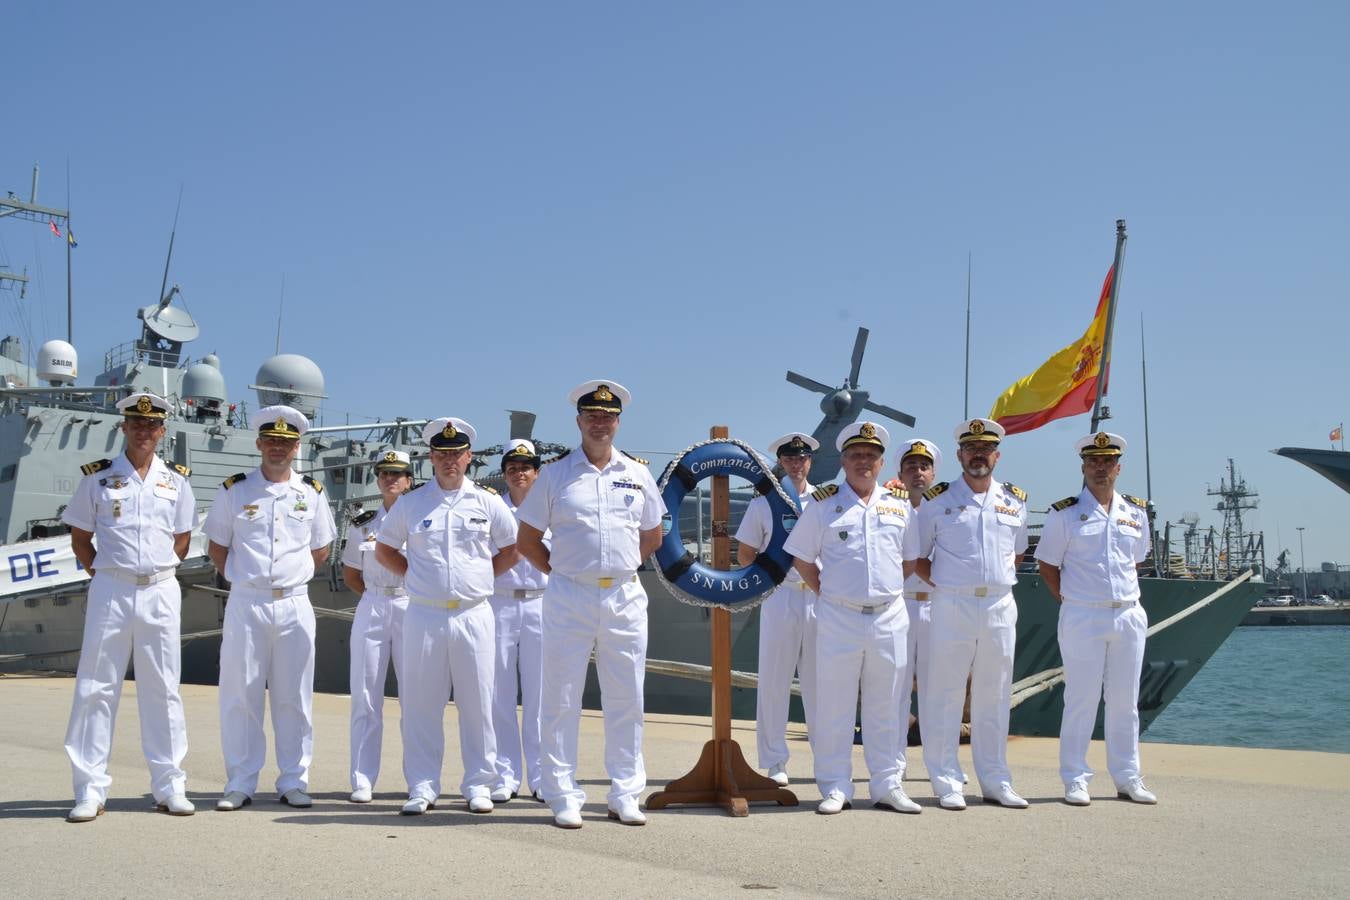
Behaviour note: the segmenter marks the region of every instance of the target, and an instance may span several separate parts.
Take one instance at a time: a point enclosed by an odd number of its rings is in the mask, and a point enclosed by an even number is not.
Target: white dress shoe
[[[635,799],[628,798],[620,801],[616,810],[614,806],[608,807],[608,818],[629,826],[644,826],[647,820],[645,815],[640,809]]]
[[[373,796],[372,789],[368,788],[359,788],[352,791],[349,800],[353,803],[363,804],[372,802]]]
[[[568,808],[559,811],[554,814],[554,822],[555,826],[565,829],[578,829],[582,827],[582,818],[579,810]]]
[[[776,784],[782,787],[788,787],[790,780],[784,764],[777,764],[768,769],[768,777]]]
[[[816,810],[817,814],[826,815],[834,815],[846,810],[851,809],[851,803],[847,800],[842,792],[834,790],[819,803]]]
[[[1091,798],[1087,788],[1087,784],[1080,780],[1075,780],[1066,786],[1064,798],[1065,802],[1069,805],[1078,806],[1088,806],[1091,802]]]
[[[471,813],[484,814],[492,812],[494,808],[493,800],[488,797],[478,796],[468,799],[468,808]]]
[[[104,813],[104,805],[97,800],[87,799],[76,804],[68,813],[67,821],[76,823],[92,821]]]
[[[1155,794],[1148,790],[1141,778],[1137,777],[1129,780],[1126,786],[1118,787],[1118,798],[1128,799],[1136,803],[1147,804],[1154,804],[1158,802]]]
[[[1012,809],[1024,809],[1029,806],[1028,802],[1014,791],[1009,783],[1003,782],[992,793],[983,795],[984,802]]]
[[[216,808],[217,811],[234,811],[251,804],[252,800],[250,796],[240,791],[231,791],[226,793],[217,801]]]
[[[401,810],[401,815],[413,816],[425,814],[429,809],[435,809],[435,803],[423,797],[410,797],[408,801],[404,804]]]
[[[285,805],[300,809],[306,809],[312,807],[312,800],[310,796],[299,788],[294,788],[282,794],[279,798],[279,802]]]
[[[966,802],[962,793],[954,791],[943,795],[939,799],[939,806],[943,809],[954,811],[966,810]]]
[[[531,794],[533,800],[539,803],[545,803],[545,801],[541,794],[539,790],[533,790]]]
[[[491,791],[490,798],[493,803],[506,803],[518,796],[518,792],[509,790],[503,787],[500,787]]]
[[[918,804],[908,797],[902,788],[897,787],[878,798],[874,803],[874,807],[890,809],[897,812],[912,814],[919,814],[923,810]]]
[[[195,806],[186,798],[185,794],[178,793],[172,795],[164,801],[156,804],[156,809],[175,816],[190,816],[195,814]]]

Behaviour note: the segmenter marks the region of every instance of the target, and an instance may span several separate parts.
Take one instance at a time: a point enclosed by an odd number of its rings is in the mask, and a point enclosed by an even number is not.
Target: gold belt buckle
[[[445,608],[449,610],[454,610],[460,607],[460,600],[451,600],[445,602]]]
[[[149,586],[152,582],[152,576],[142,575],[138,575],[136,578],[136,582],[137,586]]]
[[[284,589],[275,588],[271,590],[271,594],[272,598],[276,599],[283,598],[286,594],[286,590]]]
[[[916,592],[914,595],[914,599],[920,601],[927,601],[929,598],[929,592]]]
[[[614,584],[615,580],[613,577],[605,576],[607,577],[602,577],[597,580],[597,586],[604,589],[611,588]]]
[[[988,592],[987,587],[977,587],[973,593],[975,597],[983,597],[987,596]]]

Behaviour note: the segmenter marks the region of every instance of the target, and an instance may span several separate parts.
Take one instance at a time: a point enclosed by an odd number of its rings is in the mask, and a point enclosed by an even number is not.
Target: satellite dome
[[[201,363],[212,367],[218,370],[220,369],[220,361],[217,355],[213,351],[202,358]]]
[[[78,359],[75,347],[63,340],[51,340],[44,343],[39,349],[37,370],[39,378],[54,386],[73,385],[77,377]]]
[[[182,382],[181,392],[184,399],[195,403],[215,406],[225,402],[226,398],[225,380],[218,367],[203,361],[189,367],[184,374]]]
[[[258,371],[253,389],[257,390],[261,407],[279,404],[291,406],[308,417],[313,418],[317,412],[318,400],[326,398],[323,375],[318,365],[308,358],[297,354],[280,354],[265,361]]]

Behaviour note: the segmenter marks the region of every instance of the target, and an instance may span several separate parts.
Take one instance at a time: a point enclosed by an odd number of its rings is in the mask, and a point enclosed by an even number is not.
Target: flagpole
[[[67,229],[66,242],[67,296],[67,342],[73,346],[73,298],[72,271],[72,255],[70,205],[70,167],[68,158],[67,163],[67,216],[66,221]]]
[[[1113,331],[1118,293],[1122,275],[1125,243],[1127,239],[1125,219],[1116,219],[1116,244],[1114,261],[1112,269],[1112,280],[1108,304],[1108,312],[1102,354],[1099,364],[1097,387],[1092,414],[1091,432],[1097,432],[1102,417],[1102,400],[1106,392],[1111,354]]]
[[[966,315],[965,369],[965,384],[963,418],[969,418],[969,380],[970,358],[971,314],[971,285],[972,255],[968,250],[967,296]]]
[[[1141,312],[1140,322],[1141,328],[1141,369],[1142,377],[1143,399],[1144,446],[1145,454],[1146,484],[1146,497],[1152,497],[1151,482],[1151,465],[1149,431],[1146,359],[1144,332],[1144,320]]]

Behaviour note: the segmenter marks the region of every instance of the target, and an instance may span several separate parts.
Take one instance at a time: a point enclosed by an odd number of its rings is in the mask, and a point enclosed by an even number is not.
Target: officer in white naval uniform
[[[817,603],[816,706],[812,744],[817,784],[823,798],[816,812],[831,816],[851,807],[853,727],[861,687],[864,758],[868,768],[870,795],[876,807],[917,814],[922,809],[903,792],[902,780],[904,746],[900,712],[901,674],[905,669],[908,614],[902,596],[904,579],[901,552],[904,535],[913,515],[904,490],[884,488],[878,483],[890,434],[882,425],[860,421],[842,430],[837,439],[844,481],[816,491],[784,545],[797,570],[819,598]]]
[[[126,449],[114,459],[99,460],[81,467],[84,475],[61,518],[71,529],[72,550],[79,563],[93,576],[88,590],[84,632],[65,747],[72,765],[75,805],[67,817],[72,822],[90,821],[102,814],[111,780],[107,772],[115,719],[128,660],[134,657],[142,746],[150,771],[152,791],[158,808],[173,815],[188,816],[196,811],[185,795],[186,776],[181,766],[188,747],[180,687],[180,586],[174,576],[197,521],[194,498],[185,466],[167,464],[154,453],[164,435],[169,403],[154,394],[139,392],[119,401]]]
[[[306,587],[318,567],[326,561],[336,531],[332,514],[319,482],[292,470],[301,437],[309,428],[308,417],[286,405],[261,408],[254,416],[260,427],[256,445],[262,456],[259,469],[230,476],[218,490],[204,524],[211,561],[231,584],[224,618],[220,660],[219,697],[222,745],[227,781],[216,810],[231,812],[251,803],[267,751],[262,717],[269,693],[278,773],[276,787],[282,803],[304,809],[313,804],[306,792],[313,747],[312,704],[313,695],[315,618]]]
[[[790,781],[785,767],[790,757],[786,739],[791,685],[794,672],[798,673],[803,708],[810,736],[815,693],[815,595],[795,569],[790,569],[784,581],[760,607],[758,652],[757,725],[758,763],[776,783],[785,787]],[[807,434],[793,432],[778,438],[769,446],[786,478],[791,480],[805,509],[815,488],[808,480],[813,452],[819,448],[819,441]],[[770,543],[773,529],[772,515],[767,498],[760,496],[749,502],[735,536],[738,543],[738,564],[748,567]]]
[[[647,597],[635,573],[642,561],[659,547],[665,506],[645,462],[612,447],[622,410],[631,400],[628,390],[612,381],[589,381],[573,389],[568,400],[576,405],[581,445],[546,465],[518,511],[521,553],[550,578],[543,599],[543,691],[541,699],[541,792],[560,828],[580,828],[585,794],[575,781],[579,719],[589,656],[594,648],[605,726],[605,765],[612,782],[608,795],[609,817],[629,826],[646,824],[637,801],[647,783],[642,751],[643,694],[647,640]],[[544,531],[551,531],[552,547],[543,545]]]
[[[489,795],[495,780],[495,738],[491,717],[495,640],[493,615],[488,600],[493,591],[493,578],[515,563],[516,526],[514,518],[497,493],[466,478],[476,433],[472,426],[457,417],[437,418],[424,427],[423,438],[429,446],[434,478],[398,499],[387,515],[377,536],[376,559],[389,570],[404,576],[409,598],[404,627],[404,680],[401,691],[404,770],[409,796],[401,814],[419,815],[434,807],[439,796],[444,750],[444,713],[453,688],[458,717],[463,775],[460,788],[472,813],[489,813],[494,807]]]
[[[928,659],[928,642],[931,620],[931,586],[916,574],[911,573],[906,577],[904,595],[909,618],[906,660],[906,667],[901,677],[901,702],[902,728],[907,732],[911,706],[917,710],[921,743],[923,731],[924,669]],[[933,485],[942,457],[941,451],[933,441],[923,438],[905,440],[899,447],[898,478],[887,486],[902,487],[907,493],[912,509],[917,510],[922,502],[922,495]]]
[[[1026,492],[992,478],[1004,429],[994,421],[976,418],[964,422],[955,429],[963,477],[952,483],[938,483],[926,493],[904,547],[905,567],[933,585],[925,709],[930,719],[925,728],[924,760],[941,808],[953,810],[965,809],[958,752],[967,678],[971,679],[971,742],[975,769],[985,801],[1011,808],[1025,808],[1028,803],[1013,790],[1006,755],[1017,611],[1012,592],[1017,564],[1028,545]]]
[[[1079,494],[1053,503],[1035,553],[1046,588],[1061,604],[1057,634],[1065,671],[1064,708],[1060,736],[1060,772],[1068,805],[1089,805],[1088,784],[1093,775],[1086,758],[1100,702],[1105,699],[1104,731],[1108,768],[1120,796],[1140,803],[1156,803],[1157,797],[1145,786],[1140,774],[1138,696],[1148,622],[1142,606],[1136,566],[1148,556],[1151,544],[1146,501],[1115,491],[1126,440],[1115,433],[1099,432],[1076,441],[1086,485]]]
[[[541,802],[539,769],[542,630],[542,597],[548,578],[523,557],[495,580],[491,601],[496,627],[496,657],[492,714],[497,746],[496,761],[497,781],[490,798],[495,802],[506,802],[516,797],[523,778],[528,778],[528,791]],[[532,441],[511,438],[502,457],[502,471],[508,490],[503,499],[514,515],[538,477],[541,460]],[[517,718],[517,696],[521,698],[521,719]]]
[[[408,599],[403,579],[375,560],[376,536],[389,509],[413,484],[410,455],[405,451],[392,449],[385,451],[373,466],[382,504],[353,518],[342,556],[344,583],[360,597],[350,635],[350,764],[351,802],[370,803],[381,763],[385,685],[391,657],[400,693],[403,689],[403,628]]]

